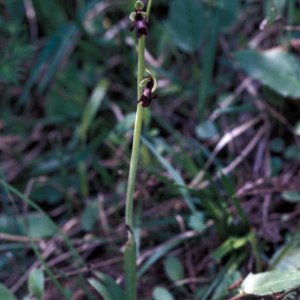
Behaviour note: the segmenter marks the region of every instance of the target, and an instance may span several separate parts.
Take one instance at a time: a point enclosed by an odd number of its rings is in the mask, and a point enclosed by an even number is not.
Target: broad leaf
[[[300,97],[300,63],[298,59],[292,55],[282,50],[276,49],[274,50],[270,50],[263,52],[258,52],[253,50],[239,51],[235,56],[241,67],[251,78],[258,80],[275,91],[279,94],[285,97],[298,98]]]
[[[35,212],[33,212],[28,214],[26,218],[22,217],[18,218],[19,223],[21,227],[26,228],[27,228],[24,232],[26,235],[27,233],[33,238],[45,238],[53,236],[56,233],[57,229],[50,220],[46,218],[43,214]]]
[[[298,248],[294,248],[290,249],[285,249],[285,251],[281,254],[284,254],[280,257],[280,261],[276,264],[275,269],[279,271],[298,271],[300,268],[300,249]]]
[[[250,273],[243,282],[241,286],[243,293],[249,294],[260,295],[258,296],[268,295],[280,292],[289,291],[294,289],[300,286],[300,271],[270,271],[272,272],[267,272],[256,274]]]
[[[225,30],[229,28],[235,23],[240,5],[240,1],[238,0],[232,0],[230,1],[226,0],[222,0],[219,2],[219,6],[220,4],[222,10],[221,13],[221,22],[220,24],[221,28],[219,29],[224,30]]]
[[[3,300],[16,300],[16,298],[9,289],[8,289],[3,285],[0,283],[0,299]]]
[[[203,24],[204,23],[202,6],[199,1],[195,0],[173,0],[170,6],[170,11],[168,23],[169,28],[173,39],[178,47],[184,51],[189,52],[193,52],[200,46]]]

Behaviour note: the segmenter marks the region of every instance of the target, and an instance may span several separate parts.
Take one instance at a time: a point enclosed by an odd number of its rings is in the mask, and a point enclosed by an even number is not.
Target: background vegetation
[[[228,299],[237,295],[238,299],[244,298],[240,291],[263,300],[276,294],[281,299],[295,299],[300,282],[299,270],[300,160],[300,120],[299,109],[300,87],[299,36],[300,4],[297,0],[153,0],[150,26],[145,59],[147,67],[155,73],[158,80],[158,98],[145,110],[140,161],[135,195],[136,231],[138,243],[139,299]],[[135,1],[109,0],[8,0],[0,2],[0,84],[1,90],[0,113],[0,198],[0,299],[88,299],[102,299],[99,294],[108,293],[107,299],[120,299],[120,292],[107,274],[123,285],[123,247],[126,241],[124,209],[136,100],[136,36],[129,32],[131,14]],[[277,270],[272,273],[263,273],[257,288],[251,290],[244,279],[249,273]]]

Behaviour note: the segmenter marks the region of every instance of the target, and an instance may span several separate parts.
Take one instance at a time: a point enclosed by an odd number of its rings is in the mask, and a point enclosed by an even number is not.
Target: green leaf
[[[198,232],[189,232],[189,234],[187,234],[188,232],[185,233],[181,234],[178,236],[172,238],[157,248],[152,256],[150,256],[148,260],[144,262],[144,264],[140,267],[138,275],[138,277],[140,277],[157,261],[163,256],[170,251],[182,243],[186,240],[199,235],[201,234]]]
[[[197,211],[192,199],[188,193],[186,188],[184,188],[186,185],[182,177],[181,176],[169,162],[168,160],[163,157],[160,153],[147,139],[142,136],[141,139],[143,143],[157,159],[173,179],[177,185],[181,186],[180,191],[183,197],[192,213],[196,213]]]
[[[284,153],[284,158],[288,160],[297,160],[299,158],[300,154],[300,148],[296,145],[291,145],[287,147]]]
[[[204,220],[204,216],[203,213],[195,213],[190,216],[188,222],[190,228],[197,231],[203,231],[206,227]]]
[[[196,127],[196,133],[199,138],[203,140],[207,140],[217,136],[218,132],[218,130],[215,124],[210,121],[205,121]]]
[[[281,257],[280,261],[276,264],[275,269],[277,270],[284,271],[298,271],[300,268],[300,248],[291,248],[293,249],[288,249],[283,252],[283,257]]]
[[[183,279],[184,277],[184,268],[182,263],[177,257],[171,256],[173,257],[168,257],[168,258],[164,260],[164,269],[166,274],[170,280],[176,282]]]
[[[291,190],[287,191],[283,191],[281,195],[283,199],[289,202],[296,203],[300,202],[300,192]]]
[[[105,80],[101,80],[94,90],[91,96],[89,103],[87,104],[85,109],[83,113],[81,123],[79,129],[79,135],[81,138],[85,138],[90,125],[95,117],[100,106],[106,94],[106,93],[108,86],[108,82]]]
[[[156,287],[153,292],[153,296],[155,300],[174,300],[174,298],[170,292],[166,289],[163,287]]]
[[[90,231],[97,222],[99,217],[99,206],[97,202],[93,203],[90,203],[84,210],[82,214],[80,219],[82,228],[86,231]]]
[[[120,287],[114,280],[114,279],[109,276],[106,274],[100,272],[96,272],[97,279],[92,278],[88,280],[89,282],[95,289],[104,299],[105,300],[115,300],[126,299],[123,291]]]
[[[4,286],[4,285],[0,283],[0,299],[3,300],[17,300],[17,298],[13,295],[11,291]]]
[[[219,261],[229,253],[232,251],[233,251],[242,247],[247,244],[249,240],[248,237],[240,237],[242,238],[234,237],[230,237],[213,252],[213,258],[217,261]]]
[[[285,148],[285,144],[283,139],[278,137],[279,138],[276,138],[272,139],[270,145],[270,149],[274,152],[279,153],[283,152],[284,148]]]
[[[21,217],[19,218],[19,222],[21,226],[27,228],[28,232],[29,235],[33,238],[45,238],[53,236],[56,232],[57,231],[55,227],[49,219],[45,218],[46,217],[42,214],[34,212],[35,213],[31,213],[25,218],[26,217]],[[27,233],[26,231],[23,233]]]
[[[136,263],[137,251],[137,247],[135,237],[131,231],[128,231],[128,238],[127,242],[125,246],[124,255],[124,264],[125,280],[124,278],[126,289],[126,299],[130,300],[131,299],[136,299],[137,281]]]
[[[271,162],[272,174],[274,175],[278,175],[282,169],[283,163],[282,159],[280,157],[276,156],[272,156],[271,158]]]
[[[202,34],[203,23],[203,13],[202,6],[200,2],[196,0],[173,0],[170,6],[170,12],[168,22],[168,27],[171,33],[172,38],[178,47],[182,50],[186,52],[192,52],[196,50],[200,45],[201,38]]]
[[[299,98],[300,96],[300,62],[296,57],[282,50],[274,49],[263,52],[259,52],[252,50],[241,51],[236,53],[235,56],[241,67],[248,75],[254,79],[258,80],[263,84],[269,87],[284,97]]]
[[[268,24],[272,24],[283,12],[284,14],[284,9],[286,5],[287,0],[266,0],[264,6],[264,12],[268,22]],[[275,7],[274,5],[275,3]]]
[[[62,200],[63,196],[62,192],[57,189],[56,187],[49,182],[44,182],[42,183],[37,183],[37,184],[32,192],[31,196],[34,201],[41,203],[46,203],[50,205],[54,205],[59,203]]]
[[[238,0],[232,0],[230,1],[226,0],[222,0],[219,2],[219,6],[220,4],[222,10],[221,13],[221,20],[220,24],[221,28],[219,29],[224,30],[229,29],[235,23],[238,13],[240,5],[240,1]]]
[[[256,274],[251,273],[246,277],[241,286],[242,291],[247,294],[252,294],[261,296],[268,295],[280,292],[288,291],[296,288],[300,286],[300,271],[271,271],[267,272]]]
[[[44,289],[45,283],[44,274],[41,270],[37,269],[35,269],[30,272],[30,273],[28,281],[28,288],[31,296],[33,296],[39,300],[42,299],[44,293]]]

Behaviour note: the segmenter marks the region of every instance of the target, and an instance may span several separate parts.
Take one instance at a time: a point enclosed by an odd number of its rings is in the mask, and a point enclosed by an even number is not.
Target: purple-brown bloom
[[[143,91],[142,95],[138,101],[138,103],[142,102],[141,103],[143,107],[147,107],[151,104],[152,100],[157,98],[157,95],[153,93],[153,89],[155,84],[154,78],[150,75],[149,74],[146,78],[146,84],[143,90]]]
[[[146,13],[140,7],[136,7],[134,12],[130,15],[130,19],[132,20],[133,24],[131,28],[130,27],[130,31],[133,31],[135,28],[136,32],[137,38],[140,38],[143,34],[145,37],[148,33],[148,22]]]

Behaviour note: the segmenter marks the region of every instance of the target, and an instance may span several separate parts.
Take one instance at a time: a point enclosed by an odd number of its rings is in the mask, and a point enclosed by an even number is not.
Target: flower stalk
[[[128,232],[128,239],[125,248],[124,258],[125,276],[125,282],[126,300],[137,300],[137,272],[136,259],[137,257],[136,242],[134,234],[134,193],[136,181],[136,177],[140,147],[141,133],[143,117],[143,110],[144,108],[140,100],[143,94],[143,86],[140,84],[144,78],[145,66],[145,36],[148,32],[148,25],[149,15],[152,3],[152,0],[148,0],[147,11],[143,13],[143,4],[141,1],[137,1],[135,7],[135,11],[129,16],[133,23],[131,30],[136,29],[137,31],[138,45],[138,60],[137,83],[137,106],[134,130],[133,135],[133,140],[131,157],[129,171],[126,200],[125,220]]]

